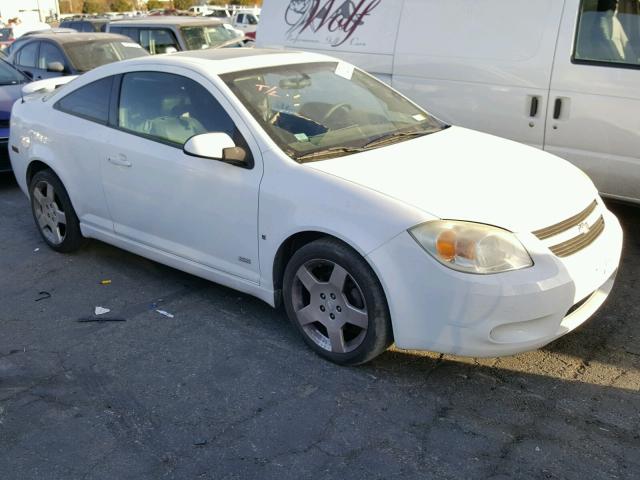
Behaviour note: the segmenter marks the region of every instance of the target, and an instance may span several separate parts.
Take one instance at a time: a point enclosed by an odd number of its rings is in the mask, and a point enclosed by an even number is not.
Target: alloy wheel
[[[359,347],[365,339],[369,323],[368,312],[364,295],[358,284],[345,268],[332,261],[319,259],[309,261],[299,267],[296,273],[292,293],[293,305],[297,321],[310,339],[322,349],[335,353],[348,353]]]
[[[38,182],[33,190],[32,200],[35,217],[38,225],[45,238],[54,245],[60,245],[64,241],[66,234],[66,215],[64,211],[61,207],[61,203],[55,192],[54,187],[48,182],[43,180]]]

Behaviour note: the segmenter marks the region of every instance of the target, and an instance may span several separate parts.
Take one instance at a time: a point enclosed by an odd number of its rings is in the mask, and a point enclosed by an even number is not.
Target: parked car
[[[27,23],[25,24],[21,24],[10,26],[5,26],[0,29],[0,49],[5,49],[11,46],[12,43],[24,35],[36,32],[44,32],[51,29],[50,25],[43,23]]]
[[[508,0],[488,2],[405,0],[401,2],[379,2],[367,10],[368,1],[346,10],[314,10],[311,2],[282,2],[267,0],[264,6],[265,15],[258,34],[258,46],[286,46],[330,53],[355,62],[361,67],[370,70],[443,120],[536,146],[571,161],[589,174],[603,195],[640,203],[640,67],[640,0]],[[343,27],[330,32],[328,19],[334,14],[355,20],[342,22]]]
[[[35,32],[30,32],[23,35],[17,39],[13,42],[6,48],[2,52],[8,58],[12,51],[18,49],[21,44],[26,41],[33,35],[43,33],[42,31],[37,31]],[[77,33],[77,31],[73,29],[67,28],[52,28],[46,31],[47,34],[56,34]]]
[[[219,18],[222,19],[230,19],[232,16],[231,12],[228,9],[221,7],[210,6],[208,12],[206,16]]]
[[[30,80],[27,77],[5,60],[0,59],[0,173],[8,172],[12,169],[9,160],[8,145],[11,109],[15,101],[20,98],[21,94],[22,86]]]
[[[231,49],[195,51],[127,61],[100,67],[43,96],[35,94],[14,107],[10,140],[12,165],[20,186],[31,200],[34,217],[45,241],[56,251],[69,252],[81,246],[83,236],[97,239],[255,296],[274,306],[283,300],[288,316],[310,347],[329,360],[343,364],[363,363],[385,350],[393,340],[399,347],[475,356],[506,355],[537,348],[578,327],[600,307],[610,293],[621,254],[622,230],[587,176],[566,161],[524,145],[445,124],[381,82],[349,64],[324,55],[277,50]]]
[[[101,18],[93,19],[87,18],[80,20],[65,20],[60,23],[60,27],[65,28],[70,28],[75,30],[79,32],[87,32],[91,33],[100,32],[106,32],[106,27],[109,22],[109,18]]]
[[[18,47],[12,50],[9,61],[31,78],[36,80],[65,75],[77,75],[104,64],[131,58],[149,55],[139,44],[133,42],[127,37],[119,35],[106,33],[76,33],[63,35],[43,34],[32,35]]]
[[[215,18],[162,16],[157,16],[131,20],[125,20],[110,23],[107,31],[126,35],[141,45],[151,54],[160,54],[188,50],[197,50],[209,48],[243,47],[247,41],[246,37],[241,36],[229,25]]]
[[[232,19],[232,25],[236,28],[244,32],[245,35],[250,38],[255,40],[258,26],[260,18],[260,14],[257,12],[252,10],[248,11],[241,11],[234,12]]]

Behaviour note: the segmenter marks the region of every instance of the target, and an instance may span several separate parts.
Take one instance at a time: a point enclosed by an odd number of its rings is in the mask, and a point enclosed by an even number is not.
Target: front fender
[[[315,169],[292,162],[270,161],[267,157],[264,164],[272,167],[279,164],[277,168],[267,168],[260,189],[259,226],[258,230],[261,273],[261,284],[266,288],[274,288],[273,269],[277,252],[284,242],[293,235],[305,232],[316,232],[332,236],[346,243],[366,258],[368,254],[400,233],[420,223],[434,219],[430,214],[380,193]]]

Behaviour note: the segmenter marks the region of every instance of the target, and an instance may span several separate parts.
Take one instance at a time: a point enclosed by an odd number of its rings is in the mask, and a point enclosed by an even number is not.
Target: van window
[[[594,63],[609,64],[613,66],[640,67],[640,0],[583,0],[581,7],[576,38],[574,57],[575,63]]]
[[[17,53],[16,58],[16,64],[20,66],[27,67],[35,68],[37,63],[38,47],[40,42],[31,42],[26,45]]]
[[[66,65],[66,61],[64,56],[58,47],[48,42],[42,42],[39,55],[38,68],[41,69],[46,70],[51,63],[57,62],[61,63],[64,67]]]
[[[167,29],[141,29],[140,34],[140,43],[150,54],[160,54],[174,52],[180,50],[178,43],[173,32]]]
[[[139,29],[130,27],[110,26],[109,31],[110,33],[114,33],[121,34],[127,36],[132,39],[136,43],[140,43]]]

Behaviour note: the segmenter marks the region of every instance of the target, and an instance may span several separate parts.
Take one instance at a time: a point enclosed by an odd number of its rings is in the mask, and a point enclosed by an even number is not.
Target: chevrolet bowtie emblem
[[[578,226],[578,230],[580,234],[585,234],[589,233],[590,229],[590,227],[588,223],[586,222],[581,222]]]

